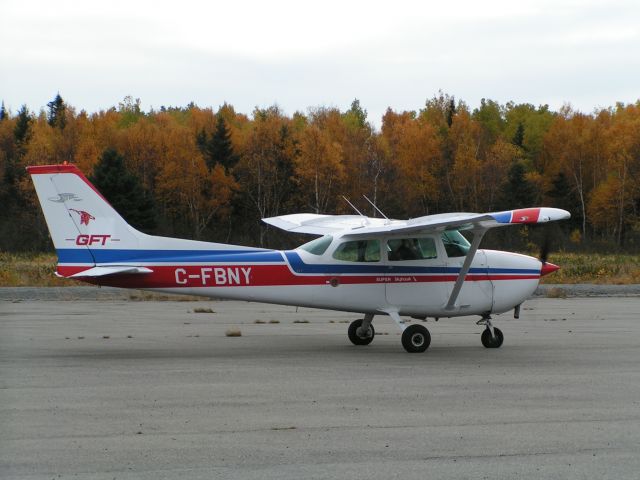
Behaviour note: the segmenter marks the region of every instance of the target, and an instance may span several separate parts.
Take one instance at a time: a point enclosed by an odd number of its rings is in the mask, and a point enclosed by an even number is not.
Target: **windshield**
[[[333,240],[333,236],[328,235],[315,239],[298,247],[298,248],[306,251],[314,255],[318,255],[319,256],[324,254],[329,246]]]
[[[450,230],[442,233],[442,240],[448,257],[459,257],[466,256],[470,248],[470,244],[464,236],[457,230]]]

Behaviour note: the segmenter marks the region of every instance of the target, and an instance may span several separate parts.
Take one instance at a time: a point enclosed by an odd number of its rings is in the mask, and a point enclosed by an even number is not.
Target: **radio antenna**
[[[343,194],[342,198],[358,213],[361,216],[366,219],[366,216],[361,213]]]
[[[373,202],[365,195],[362,196],[374,207],[376,211],[382,215],[386,220],[389,220],[387,216],[376,206],[374,202]]]

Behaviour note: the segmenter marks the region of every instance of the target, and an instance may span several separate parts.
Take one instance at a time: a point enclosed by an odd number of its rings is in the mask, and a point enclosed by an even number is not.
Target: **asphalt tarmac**
[[[396,326],[386,317],[376,317],[374,324],[379,335],[369,347],[350,345],[345,330],[355,315],[239,302],[110,301],[0,301],[0,479],[213,479],[394,479],[513,479],[517,478],[600,479],[638,479],[640,472],[640,298],[596,298],[556,299],[538,298],[525,303],[518,321],[505,314],[494,319],[506,336],[502,349],[488,350],[480,345],[481,328],[470,318],[426,322],[432,334],[432,347],[422,355],[404,352]],[[229,329],[240,329],[241,337],[224,336]],[[215,313],[194,313],[195,309],[210,309]]]

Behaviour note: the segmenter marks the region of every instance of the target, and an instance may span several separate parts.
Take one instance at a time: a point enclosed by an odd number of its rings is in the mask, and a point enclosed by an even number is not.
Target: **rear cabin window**
[[[437,258],[436,244],[433,238],[408,238],[404,239],[392,239],[387,241],[388,260],[393,261],[418,260],[433,259]]]
[[[380,244],[379,240],[359,240],[357,241],[350,241],[340,244],[333,253],[333,259],[352,262],[376,262],[380,261]]]
[[[333,240],[333,236],[327,235],[322,237],[315,239],[299,247],[301,249],[306,251],[311,254],[320,256],[324,254]]]

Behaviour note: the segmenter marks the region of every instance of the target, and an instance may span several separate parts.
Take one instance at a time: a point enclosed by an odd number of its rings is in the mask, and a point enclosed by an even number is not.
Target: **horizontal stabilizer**
[[[70,276],[69,278],[88,277],[101,277],[120,274],[146,274],[154,272],[150,269],[145,267],[129,266],[98,266],[77,273]]]

